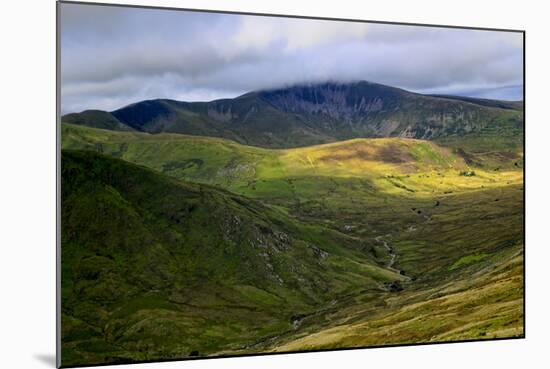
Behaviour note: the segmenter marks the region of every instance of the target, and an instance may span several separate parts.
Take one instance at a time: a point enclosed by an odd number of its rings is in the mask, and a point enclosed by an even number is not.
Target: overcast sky
[[[219,98],[232,97],[254,90],[329,80],[342,82],[364,80],[386,84],[423,93],[443,93],[512,100],[522,99],[523,74],[522,35],[518,33],[314,20],[99,6],[62,3],[61,8],[61,95],[62,113],[94,109],[113,110],[137,101],[153,98],[166,98],[190,101],[207,101]]]

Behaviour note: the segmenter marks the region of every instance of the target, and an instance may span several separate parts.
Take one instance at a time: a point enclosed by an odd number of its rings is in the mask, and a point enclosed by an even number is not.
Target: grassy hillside
[[[260,352],[518,336],[523,336],[523,178],[520,141],[514,136],[500,135],[516,143],[508,145],[489,131],[487,135],[452,137],[440,142],[398,138],[358,139],[300,148],[275,150],[242,145],[230,140],[176,134],[111,131],[63,123],[62,128],[62,198],[63,318],[64,366],[84,361],[95,363]]]
[[[454,142],[455,147],[442,146],[430,141],[395,138],[373,139],[357,139],[303,148],[280,150],[265,149],[241,145],[229,140],[173,134],[160,134],[154,135],[136,132],[119,132],[62,124],[63,148],[93,150],[149,167],[172,177],[216,185],[247,196],[294,201],[306,201],[321,194],[331,193],[341,184],[369,189],[373,192],[391,193],[418,197],[495,187],[522,181],[522,153],[517,151],[511,152],[494,149],[490,163],[486,158],[489,154],[483,151],[476,151],[474,143],[467,141]]]
[[[380,297],[374,301],[357,300],[354,304],[345,306],[336,306],[309,320],[309,329],[303,332],[288,335],[258,349],[260,350],[287,351],[391,345],[424,342],[438,342],[523,336],[523,245],[519,244],[513,248],[495,255],[485,263],[486,268],[481,272],[476,268],[465,269],[463,275],[447,281],[440,286],[428,289],[411,291],[395,296]]]

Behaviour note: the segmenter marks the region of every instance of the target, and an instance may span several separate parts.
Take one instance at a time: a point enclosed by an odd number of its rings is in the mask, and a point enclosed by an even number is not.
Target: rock
[[[295,330],[299,327],[301,322],[306,316],[305,314],[296,314],[298,315],[293,315],[290,320],[293,326],[294,331]]]
[[[310,246],[315,256],[320,259],[324,259],[329,256],[328,252],[325,251],[313,245]]]
[[[386,282],[385,284],[387,288],[388,288],[390,292],[398,292],[403,290],[403,288],[400,282],[398,281],[393,281],[391,282]]]

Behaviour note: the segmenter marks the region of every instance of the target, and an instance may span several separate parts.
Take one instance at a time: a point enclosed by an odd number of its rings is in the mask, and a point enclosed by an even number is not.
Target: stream
[[[403,271],[393,267],[396,261],[397,256],[393,248],[389,245],[387,241],[381,238],[385,236],[378,236],[374,238],[376,242],[381,243],[388,252],[390,256],[390,261],[387,263],[386,268],[397,273],[402,276],[407,280],[410,280],[410,277],[405,276]],[[385,235],[388,236],[390,235]]]

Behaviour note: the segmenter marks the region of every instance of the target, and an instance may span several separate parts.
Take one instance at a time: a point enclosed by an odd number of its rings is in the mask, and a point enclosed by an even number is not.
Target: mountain
[[[153,133],[167,132],[226,138],[249,145],[276,148],[300,147],[354,138],[373,137],[406,137],[432,140],[452,136],[462,136],[479,133],[498,125],[500,134],[503,130],[521,134],[523,127],[523,113],[520,102],[501,102],[492,100],[443,96],[424,95],[384,85],[362,81],[353,83],[338,83],[332,82],[292,86],[283,88],[251,92],[233,99],[224,99],[207,102],[183,102],[163,99],[142,101],[111,112],[96,113],[98,121],[88,120],[89,112],[65,115],[61,120],[71,123],[118,130],[128,127],[138,131]],[[116,122],[121,124],[119,129]]]
[[[464,96],[450,95],[439,95],[435,94],[430,96],[442,98],[458,100],[472,103],[484,106],[504,109],[519,110],[524,110],[523,101],[515,101],[499,100],[480,98],[476,98]]]

